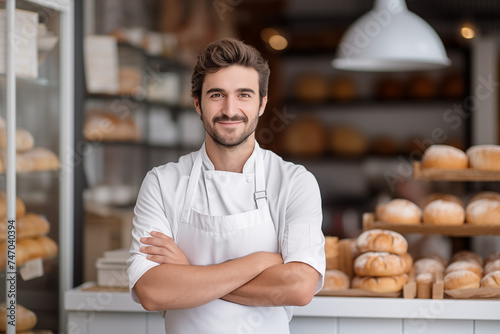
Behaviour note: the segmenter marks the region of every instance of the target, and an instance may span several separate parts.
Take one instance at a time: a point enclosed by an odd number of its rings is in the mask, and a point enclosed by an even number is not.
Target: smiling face
[[[214,73],[206,73],[204,80],[201,95],[201,102],[195,98],[195,106],[197,111],[201,116],[205,130],[207,134],[207,139],[212,141],[219,145],[227,147],[235,147],[249,140],[253,141],[255,137],[255,130],[257,126],[259,117],[264,111],[267,100],[265,96],[259,106],[259,79],[258,72],[253,68],[236,65],[231,66],[223,68]]]

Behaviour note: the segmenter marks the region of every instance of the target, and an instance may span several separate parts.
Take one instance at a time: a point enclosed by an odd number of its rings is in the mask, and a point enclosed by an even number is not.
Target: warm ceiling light
[[[450,65],[450,61],[447,56],[443,45],[437,33],[421,18],[408,10],[404,0],[376,0],[374,8],[355,22],[344,35],[338,47],[338,54],[331,64],[336,68],[346,70],[369,71],[395,71],[428,70],[441,68]]]
[[[467,23],[464,23],[460,28],[460,33],[463,38],[468,39],[473,39],[476,35],[476,31],[475,27],[471,24]]]
[[[280,35],[274,35],[269,38],[269,44],[274,50],[278,50],[279,51],[283,50],[288,46],[288,42],[286,38],[284,36]]]
[[[270,38],[275,35],[279,35],[279,33],[276,29],[272,28],[264,28],[261,32],[261,38],[264,42],[269,43]]]

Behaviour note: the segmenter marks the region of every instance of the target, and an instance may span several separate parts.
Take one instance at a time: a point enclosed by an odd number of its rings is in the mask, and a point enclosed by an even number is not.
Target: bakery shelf
[[[425,224],[414,225],[394,224],[375,220],[375,213],[363,213],[363,230],[378,229],[391,230],[403,234],[417,233],[424,234],[438,234],[446,236],[453,236],[458,237],[488,235],[500,235],[500,226],[477,226],[465,224],[453,226],[443,225],[423,225]]]
[[[415,180],[440,181],[489,181],[491,182],[496,181],[500,181],[500,171],[486,171],[471,169],[454,170],[430,168],[422,168],[420,162],[413,162],[413,176]]]

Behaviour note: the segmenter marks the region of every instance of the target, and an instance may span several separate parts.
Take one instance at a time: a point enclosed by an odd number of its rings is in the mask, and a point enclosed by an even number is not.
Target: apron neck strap
[[[256,152],[255,161],[255,189],[254,198],[256,202],[257,208],[260,209],[264,207],[267,203],[267,196],[265,180],[265,173],[262,152],[256,142],[255,154]]]

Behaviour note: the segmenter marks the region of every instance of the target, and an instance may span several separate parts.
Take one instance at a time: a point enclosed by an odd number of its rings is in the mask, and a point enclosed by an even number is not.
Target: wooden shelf
[[[445,169],[427,168],[423,169],[420,162],[413,162],[413,176],[415,180],[442,181],[500,181],[500,171],[485,171],[472,169],[452,170]]]
[[[444,225],[427,225],[423,224],[413,225],[396,224],[377,221],[376,222],[374,213],[363,213],[363,230],[378,229],[391,230],[403,234],[417,233],[424,234],[438,234],[446,236],[469,236],[492,235],[500,235],[500,226],[478,226],[465,224],[452,226]]]

